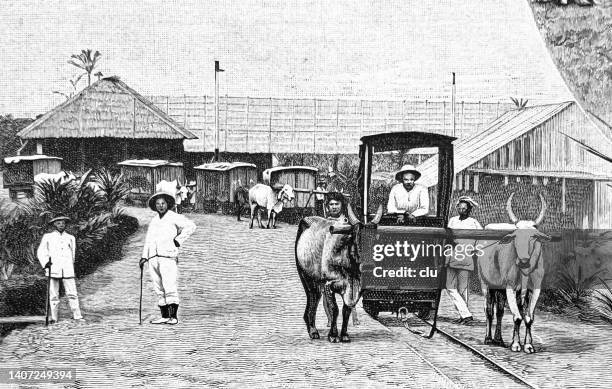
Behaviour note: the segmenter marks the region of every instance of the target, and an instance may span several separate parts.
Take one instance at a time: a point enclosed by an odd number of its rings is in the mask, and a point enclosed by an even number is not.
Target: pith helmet
[[[401,182],[403,177],[404,172],[405,173],[411,173],[415,176],[415,180],[417,180],[420,178],[421,174],[415,167],[414,165],[404,165],[397,173],[396,171],[395,178],[396,180]]]
[[[52,224],[57,221],[61,221],[62,220],[67,222],[70,221],[70,218],[62,214],[58,214],[49,221],[49,224]]]
[[[156,211],[155,204],[156,200],[161,197],[163,197],[166,201],[168,205],[168,209],[172,209],[174,207],[175,203],[175,199],[174,195],[171,194],[166,192],[157,192],[150,197],[148,201],[148,206],[149,204],[150,209]]]

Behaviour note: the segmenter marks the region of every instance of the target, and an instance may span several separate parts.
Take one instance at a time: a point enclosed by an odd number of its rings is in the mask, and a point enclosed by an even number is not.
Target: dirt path
[[[143,305],[145,324],[138,325],[139,258],[144,236],[144,226],[127,242],[123,259],[106,265],[78,282],[86,323],[73,323],[64,304],[60,322],[48,328],[36,324],[13,332],[0,344],[0,367],[71,367],[77,369],[77,380],[72,387],[314,387],[410,387],[421,388],[458,387],[512,387],[516,383],[494,373],[481,361],[437,336],[431,341],[420,339],[403,328],[385,327],[361,313],[362,325],[349,328],[353,343],[332,345],[327,342],[323,309],[319,310],[318,323],[323,339],[314,342],[308,338],[302,318],[305,297],[295,269],[293,247],[296,227],[280,223],[278,230],[249,230],[247,222],[237,223],[233,218],[214,215],[189,215],[199,228],[183,249],[179,265],[181,302],[178,326],[150,325],[147,319],[157,314],[156,300],[148,276],[145,272]],[[598,377],[588,374],[590,370],[609,366],[611,352],[601,341],[607,330],[579,323],[567,323],[540,313],[535,326],[536,346],[540,352],[534,355],[514,354],[505,349],[481,347],[520,373],[527,375],[543,387],[569,386],[580,382],[592,387],[610,374],[602,369]],[[480,320],[475,327],[459,327],[448,323],[455,315],[445,297],[441,325],[476,344],[482,343],[484,329]],[[143,209],[129,208],[144,225],[153,213]],[[482,319],[479,303],[476,297],[471,304],[477,318]]]

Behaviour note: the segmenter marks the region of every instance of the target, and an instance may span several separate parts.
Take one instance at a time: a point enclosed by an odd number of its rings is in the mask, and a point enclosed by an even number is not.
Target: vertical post
[[[272,117],[273,113],[272,108],[272,99],[270,96],[269,101],[269,148],[268,152],[271,153],[272,135]]]
[[[136,99],[135,97],[134,96],[133,101],[132,124],[133,136],[135,139],[136,135]]]
[[[405,131],[406,129],[406,100],[403,100],[402,103],[402,130]]]
[[[336,132],[335,141],[336,145],[335,152],[338,153],[339,153],[338,144],[338,136],[340,132],[339,119],[339,112],[340,104],[339,99],[337,99],[336,112]]]
[[[206,150],[206,130],[208,122],[207,123],[208,118],[207,111],[207,97],[208,96],[204,95],[204,123],[203,127],[205,130],[203,131],[202,142],[202,151],[205,152]]]
[[[384,131],[387,132],[388,132],[388,126],[389,114],[388,105],[389,105],[388,101],[383,101],[384,107]]]
[[[219,155],[219,89],[217,73],[225,71],[219,68],[219,61],[215,61],[215,80],[214,78],[215,84],[215,151],[214,157],[215,161],[218,161]]]
[[[464,103],[464,101],[462,101],[461,104],[461,128],[464,129],[466,128],[465,121]],[[470,134],[466,135],[468,136],[472,135]]]
[[[313,119],[313,154],[315,153],[316,147],[316,142],[317,122],[317,100],[315,99],[313,99],[314,106],[313,110],[314,114]]]
[[[456,94],[455,73],[456,72],[452,72],[452,99],[451,103],[452,125],[452,136],[455,137],[456,135],[456,112],[455,108]]]
[[[295,150],[299,153],[299,146],[300,145],[296,144],[295,137],[296,136],[295,132],[296,126],[295,127],[296,117],[295,119],[296,112],[296,108],[295,99],[292,99],[292,118],[291,122],[292,134],[291,139],[292,139],[290,147],[291,150]]]
[[[369,172],[370,166],[370,161],[372,150],[372,146],[368,145],[366,147],[365,145],[363,167],[364,165],[363,177],[364,183],[363,188],[363,192],[362,196],[363,202],[362,209],[363,207],[363,219],[364,223],[368,223],[368,212],[367,205],[369,201],[368,196],[369,188],[368,186],[371,173]]]
[[[562,178],[562,184],[561,193],[562,198],[561,200],[562,202],[561,211],[564,215],[566,211],[566,179],[564,178]]]
[[[247,95],[246,108],[246,143],[245,147],[244,152],[248,152],[249,150],[249,124],[250,126],[249,119],[249,111],[250,103],[250,99]]]
[[[428,101],[426,98],[425,103],[425,104],[426,124],[427,122],[425,131],[430,131],[430,119],[428,105]]]
[[[443,109],[442,122],[442,127],[441,131],[437,131],[435,132],[440,133],[442,134],[447,135],[446,126],[446,102],[444,99],[442,102]]]
[[[600,196],[599,195],[599,187],[596,180],[592,180],[593,189],[593,193],[591,209],[592,222],[591,229],[596,229],[600,228],[599,217],[601,214],[599,211],[599,206],[600,202],[598,201]],[[609,216],[609,212],[605,212],[605,217],[608,218]],[[602,188],[606,191],[605,187]]]
[[[184,95],[184,100],[183,98],[184,108],[184,118],[183,125],[186,129],[187,127],[187,98],[185,93]]]
[[[361,111],[360,118],[359,136],[359,140],[363,135],[364,114],[365,115],[363,104],[363,100],[360,100],[360,107]]]
[[[229,112],[228,103],[228,96],[226,93],[225,98],[225,114],[224,133],[224,138],[225,136],[224,143],[224,150],[227,154],[227,149],[228,129],[228,110]]]

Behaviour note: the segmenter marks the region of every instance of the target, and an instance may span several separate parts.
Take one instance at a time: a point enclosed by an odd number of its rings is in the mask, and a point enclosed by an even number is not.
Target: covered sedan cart
[[[31,197],[33,192],[33,186],[36,175],[41,173],[54,174],[61,172],[62,158],[43,155],[31,155],[27,156],[20,156],[8,157],[4,159],[3,187],[9,189],[9,195],[12,200],[16,200],[27,197]]]
[[[289,184],[295,191],[296,197],[294,202],[286,204],[284,210],[280,213],[279,217],[287,221],[297,222],[303,215],[309,215],[314,214],[314,198],[313,194],[316,189],[316,185],[318,172],[318,168],[307,166],[279,166],[267,169],[263,173],[263,179],[264,183],[271,186],[276,189],[280,189],[285,184]]]
[[[441,293],[446,284],[445,251],[454,245],[456,239],[469,239],[500,240],[508,234],[508,230],[488,230],[448,229],[454,174],[453,160],[454,152],[452,143],[456,138],[437,134],[417,132],[399,132],[361,137],[359,178],[360,208],[361,218],[364,224],[359,241],[362,296],[364,310],[374,318],[381,312],[397,313],[404,320],[408,313],[415,313],[421,320],[434,317],[429,338],[435,333],[437,316]],[[415,154],[425,151],[430,157],[432,148],[437,150],[433,161],[437,162],[437,171],[428,170],[429,174],[437,174],[437,179],[428,181],[438,184],[428,188],[428,206],[425,214],[409,218],[402,214],[386,212],[378,224],[369,223],[380,204],[387,205],[392,185],[403,185],[395,182],[389,182],[391,176],[395,181],[397,177],[386,172],[382,173],[378,169],[389,166],[389,160],[397,160],[398,155],[409,155],[410,149],[422,149]],[[559,236],[551,234],[556,241]],[[416,185],[420,182],[417,176]]]
[[[218,162],[216,163],[207,163],[195,167],[197,188],[196,191],[196,205],[197,209],[203,209],[209,212],[216,212],[220,209],[225,214],[229,214],[234,212],[236,190],[241,187],[247,188],[253,185],[257,182],[257,170],[256,165],[250,163],[238,162]]]
[[[428,213],[411,222],[407,220],[398,225],[398,214],[385,214],[378,225],[366,224],[361,241],[362,298],[364,310],[374,318],[381,312],[392,312],[405,316],[409,313],[416,313],[422,320],[434,316],[434,328],[429,336],[433,335],[441,293],[445,285],[446,276],[444,267],[445,259],[438,247],[444,247],[448,238],[447,223],[449,215],[453,177],[453,137],[419,132],[403,132],[399,133],[371,135],[361,138],[360,155],[359,188],[361,199],[360,207],[364,223],[370,220],[379,204],[387,205],[391,183],[388,178],[394,176],[386,172],[372,171],[389,164],[383,160],[392,152],[405,153],[414,148],[436,148],[438,157],[438,182],[435,200],[430,202]]]
[[[178,184],[183,185],[185,181],[183,166],[181,162],[172,163],[166,160],[151,160],[146,159],[142,160],[128,160],[118,163],[121,168],[121,173],[129,184],[130,190],[128,197],[128,202],[139,201],[145,203],[150,196],[155,193],[157,184],[163,180],[168,181],[172,181],[176,180]]]

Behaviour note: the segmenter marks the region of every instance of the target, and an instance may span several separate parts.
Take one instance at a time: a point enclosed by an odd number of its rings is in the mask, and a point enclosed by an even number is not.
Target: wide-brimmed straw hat
[[[476,208],[474,207],[479,207],[479,204],[472,199],[471,197],[467,196],[460,196],[457,200],[456,205],[457,205],[461,202],[463,202],[468,203],[471,207]]]
[[[54,217],[47,223],[52,224],[57,221],[70,221],[70,218],[62,214],[59,214]]]
[[[415,167],[414,165],[404,165],[397,173],[396,171],[395,177],[396,181],[402,181],[403,175],[405,173],[411,173],[415,176],[415,180],[417,180],[420,178],[421,174]]]
[[[175,199],[174,195],[171,194],[166,192],[157,192],[150,197],[148,201],[148,205],[152,210],[157,211],[155,207],[155,203],[158,198],[163,197],[166,201],[168,205],[168,209],[172,209],[174,207],[175,203]]]

